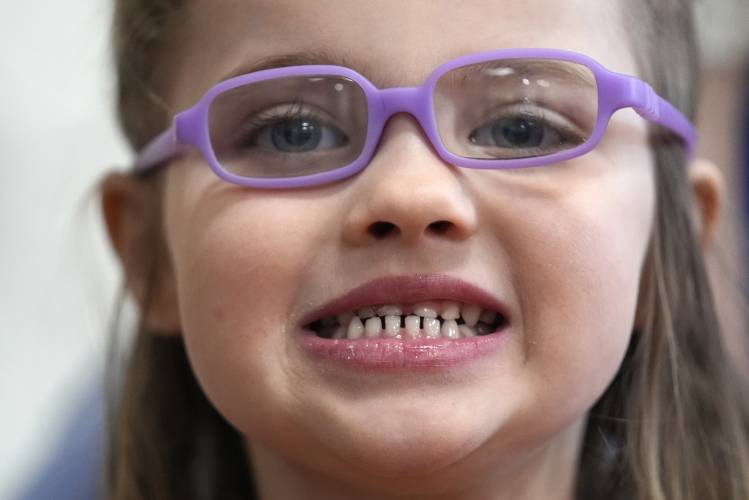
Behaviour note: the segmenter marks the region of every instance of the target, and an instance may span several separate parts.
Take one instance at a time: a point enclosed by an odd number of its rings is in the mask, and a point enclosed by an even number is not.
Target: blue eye
[[[290,152],[301,152],[315,149],[320,143],[322,135],[321,128],[315,121],[298,119],[278,123],[271,128],[271,139],[274,146],[280,150]]]
[[[497,120],[475,130],[470,136],[471,142],[478,145],[507,148],[518,148],[522,149],[554,147],[565,143],[561,133],[542,121],[523,117],[511,117]]]
[[[523,118],[517,118],[508,120],[501,120],[494,123],[491,128],[492,137],[495,143],[499,145],[503,144],[512,147],[538,147],[548,140],[550,134],[544,128],[543,124]]]
[[[550,154],[576,146],[584,142],[582,134],[575,132],[575,126],[560,117],[547,118],[544,113],[535,111],[530,113],[526,112],[514,112],[490,121],[470,133],[469,140],[472,144],[489,148],[519,151],[525,151],[524,156]]]
[[[248,139],[245,143],[245,147],[251,148],[256,146],[264,151],[288,154],[307,153],[334,149],[346,146],[349,141],[345,133],[336,127],[329,125],[309,114],[302,112],[280,116],[267,116],[252,121],[245,129]]]

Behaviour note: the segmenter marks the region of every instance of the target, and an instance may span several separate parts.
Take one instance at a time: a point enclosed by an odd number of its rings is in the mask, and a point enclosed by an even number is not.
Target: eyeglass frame
[[[509,169],[533,167],[560,162],[583,155],[595,148],[604,136],[611,116],[620,109],[631,108],[645,119],[669,129],[682,139],[688,158],[693,155],[696,142],[696,130],[690,120],[674,106],[656,93],[649,84],[638,78],[609,70],[589,56],[568,50],[531,48],[527,49],[499,49],[460,56],[438,66],[420,86],[379,88],[353,69],[332,65],[301,65],[268,69],[237,76],[221,82],[209,89],[194,106],[176,114],[169,128],[150,141],[139,154],[131,171],[136,175],[165,164],[191,145],[197,148],[215,174],[224,181],[241,186],[265,189],[281,189],[313,186],[333,182],[355,175],[367,166],[374,155],[386,123],[396,113],[408,113],[416,119],[437,153],[445,162],[461,167],[480,169]],[[513,59],[545,59],[577,63],[591,70],[597,87],[598,113],[594,129],[589,138],[578,146],[552,154],[514,159],[478,159],[459,156],[446,149],[439,133],[434,106],[434,88],[444,74],[459,68],[491,61]],[[234,174],[221,167],[212,147],[209,126],[209,114],[212,102],[223,93],[253,83],[281,78],[330,76],[349,78],[364,91],[368,109],[366,141],[359,156],[347,165],[326,171],[297,177],[273,178],[251,178]]]

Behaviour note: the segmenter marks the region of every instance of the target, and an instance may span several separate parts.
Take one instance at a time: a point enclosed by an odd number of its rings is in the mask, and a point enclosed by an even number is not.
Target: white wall
[[[110,0],[43,1],[27,2],[1,0],[0,9],[0,287],[0,498],[6,498],[59,440],[61,427],[77,404],[84,381],[98,378],[105,345],[106,326],[119,275],[96,211],[96,197],[76,211],[97,178],[109,167],[126,165],[129,155],[114,123],[108,40]]]

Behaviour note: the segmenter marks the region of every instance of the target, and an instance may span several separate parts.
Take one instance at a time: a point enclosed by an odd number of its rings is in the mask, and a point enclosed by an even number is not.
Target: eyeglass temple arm
[[[141,151],[136,159],[133,169],[134,173],[140,173],[163,163],[172,158],[178,153],[179,149],[176,130],[176,120],[169,128],[160,134],[147,144]]]
[[[696,143],[696,134],[695,127],[687,117],[673,105],[661,97],[644,81],[634,78],[630,78],[631,92],[630,105],[639,115],[648,120],[668,128],[679,136],[683,140],[688,158],[692,157],[695,151]]]

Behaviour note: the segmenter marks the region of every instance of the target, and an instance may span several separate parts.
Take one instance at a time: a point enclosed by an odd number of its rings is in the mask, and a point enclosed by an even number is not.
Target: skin
[[[110,235],[137,299],[143,303],[143,277],[138,274],[138,232],[150,209],[162,210],[169,264],[162,266],[154,304],[145,314],[150,327],[183,335],[192,367],[209,400],[245,437],[263,499],[332,498],[571,499],[586,413],[617,373],[637,317],[638,290],[655,211],[654,174],[643,120],[628,110],[615,115],[599,148],[556,168],[503,171],[461,169],[442,162],[410,115],[392,117],[370,167],[355,177],[324,186],[286,191],[249,190],[220,182],[195,151],[177,160],[166,172],[163,200],[122,174],[111,174],[102,185],[103,207]],[[616,11],[595,0],[474,1],[382,1],[329,0],[318,2],[238,1],[192,3],[180,52],[169,62],[174,76],[166,98],[176,111],[190,106],[211,86],[238,67],[263,56],[314,49],[343,52],[366,68],[378,86],[418,85],[438,65],[458,55],[502,47],[556,47],[584,52],[614,71],[638,74]],[[315,364],[296,348],[294,337],[302,316],[363,282],[387,275],[439,272],[458,277],[488,290],[508,306],[513,321],[502,350],[469,366],[434,373],[360,374]],[[700,160],[690,165],[690,180],[697,196],[696,220],[708,235],[717,215],[720,180],[714,166]],[[377,239],[367,229],[374,222],[389,221],[399,230]],[[434,221],[449,221],[446,232],[435,232],[428,227]]]

